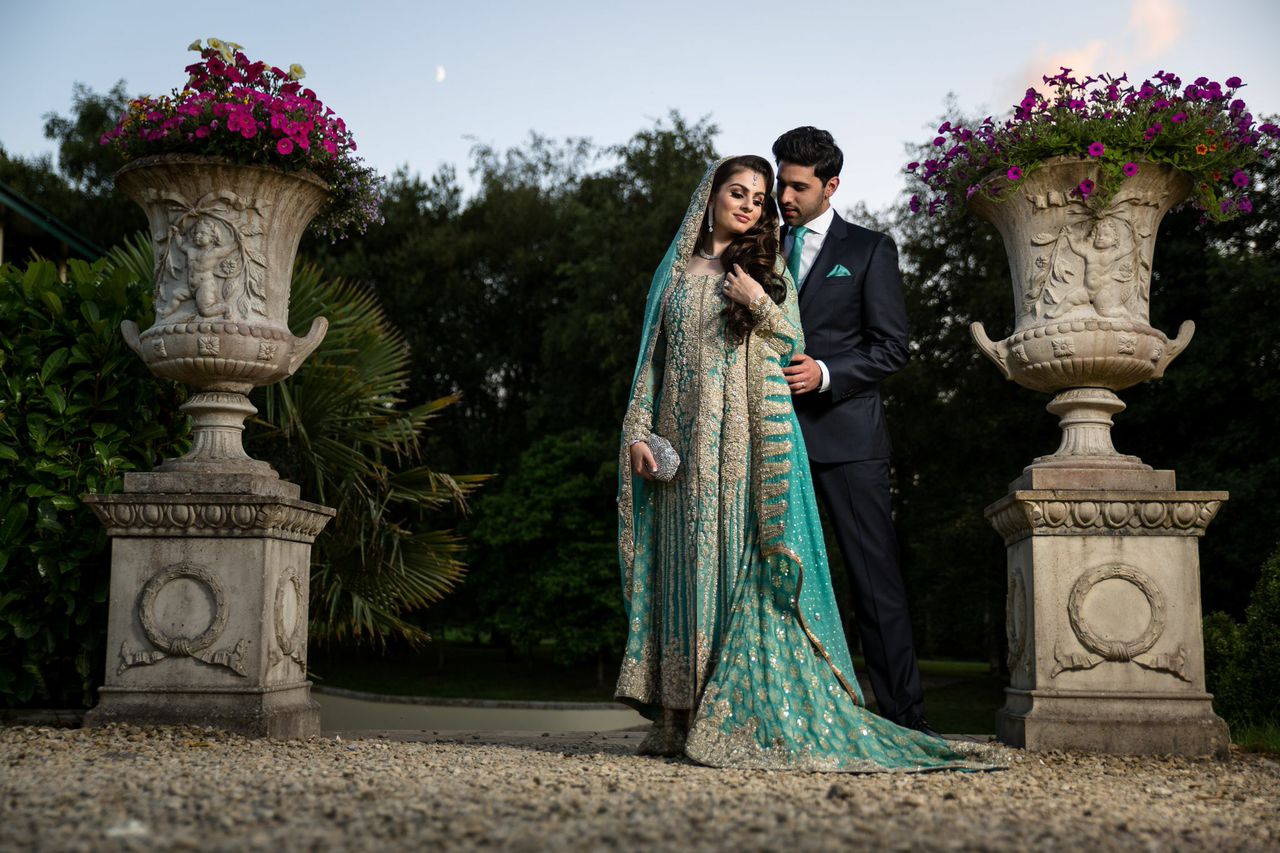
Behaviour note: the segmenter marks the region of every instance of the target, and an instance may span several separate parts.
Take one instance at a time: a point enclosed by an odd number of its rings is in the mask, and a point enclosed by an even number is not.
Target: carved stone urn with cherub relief
[[[244,419],[257,411],[246,396],[251,389],[290,377],[324,337],[328,322],[317,318],[304,338],[296,338],[287,327],[292,264],[304,229],[329,197],[325,184],[308,173],[237,164],[190,154],[136,159],[117,174],[118,187],[146,210],[154,252],[155,323],[142,332],[132,321],[123,323],[124,338],[157,376],[188,383],[196,391],[181,408],[193,417],[192,450],[147,472],[127,472],[122,493],[84,496],[113,540],[106,679],[98,705],[85,716],[89,726],[114,723],[212,725],[253,736],[306,737],[319,732],[319,708],[310,695],[306,661],[311,545],[335,511],[300,499],[299,485],[282,480],[267,463],[249,458],[242,446]]]
[[[980,322],[972,325],[974,341],[1008,378],[1032,390],[1056,393],[1047,409],[1061,418],[1062,442],[1056,453],[1038,458],[1030,467],[1149,468],[1136,457],[1117,453],[1111,439],[1112,415],[1126,408],[1115,392],[1147,380],[1161,378],[1170,362],[1186,348],[1194,332],[1194,323],[1186,321],[1173,340],[1149,324],[1152,259],[1157,229],[1167,211],[1188,196],[1189,180],[1171,167],[1149,163],[1126,181],[1104,209],[1094,211],[1073,189],[1097,176],[1097,164],[1074,158],[1050,160],[1015,185],[1001,177],[1001,191],[1014,196],[1000,203],[978,194],[969,205],[975,214],[993,223],[1002,235],[1009,258],[1014,294],[1014,331],[1008,338],[993,343]]]
[[[185,382],[197,391],[181,408],[192,416],[194,437],[190,453],[159,465],[158,471],[273,475],[271,467],[246,455],[241,440],[244,419],[257,412],[245,395],[255,387],[274,383],[291,375],[324,338],[328,321],[318,317],[304,338],[295,337],[288,328],[288,306],[293,262],[303,231],[328,198],[326,184],[308,173],[234,164],[191,154],[138,159],[124,167],[116,176],[119,188],[146,211],[154,250],[155,323],[143,332],[126,320],[122,329],[127,342],[157,376]]]
[[[1017,183],[996,177],[1001,202],[975,195],[970,208],[999,229],[1009,257],[1014,293],[1014,333],[994,343],[979,322],[971,327],[979,347],[1009,379],[1031,389],[1055,394],[1047,409],[1060,417],[1063,438],[1057,452],[1036,459],[984,513],[1005,540],[1008,572],[1007,629],[1010,686],[995,725],[1001,741],[1032,750],[1077,749],[1124,753],[1225,754],[1229,739],[1226,724],[1215,715],[1205,686],[1203,641],[1200,621],[1198,541],[1228,496],[1223,492],[1176,490],[1174,471],[1152,469],[1137,457],[1116,452],[1111,439],[1112,415],[1125,408],[1115,392],[1160,376],[1190,342],[1195,326],[1186,321],[1173,340],[1149,324],[1152,261],[1156,232],[1163,216],[1189,193],[1189,179],[1170,167],[1147,163],[1124,181],[1105,206],[1087,205],[1079,191],[1098,179],[1098,164],[1074,157],[1047,161]]]

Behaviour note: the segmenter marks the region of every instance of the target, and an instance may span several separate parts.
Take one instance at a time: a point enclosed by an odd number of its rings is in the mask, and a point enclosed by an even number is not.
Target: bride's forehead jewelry
[[[758,173],[752,172],[752,179],[753,187],[758,185],[758,181],[759,177]]]

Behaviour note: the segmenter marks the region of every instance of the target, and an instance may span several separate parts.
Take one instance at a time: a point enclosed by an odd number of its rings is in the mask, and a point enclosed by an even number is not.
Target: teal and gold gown
[[[710,169],[691,202],[685,222],[654,277],[648,301],[641,350],[622,434],[619,494],[619,550],[629,629],[616,695],[657,723],[647,742],[648,751],[671,754],[681,751],[698,763],[718,767],[869,772],[985,768],[941,740],[897,726],[867,710],[854,673],[833,593],[807,458],[781,367],[804,348],[795,289],[788,275],[784,303],[768,302],[755,313],[756,326],[745,342],[735,345],[726,338],[721,277],[685,274],[717,164]],[[681,468],[670,483],[648,482],[630,475],[628,444],[652,432],[670,440],[681,455]]]

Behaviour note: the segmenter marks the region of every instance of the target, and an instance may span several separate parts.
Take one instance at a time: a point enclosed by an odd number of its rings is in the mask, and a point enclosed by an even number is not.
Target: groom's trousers
[[[899,548],[891,517],[889,461],[885,458],[832,464],[811,462],[814,485],[832,523],[848,577],[858,632],[880,715],[900,724],[911,722],[923,715],[923,693],[914,646],[906,592],[899,566]]]

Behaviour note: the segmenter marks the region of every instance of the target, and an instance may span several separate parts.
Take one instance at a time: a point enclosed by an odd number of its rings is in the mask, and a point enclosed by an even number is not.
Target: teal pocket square
[[[851,276],[851,272],[842,264],[837,264],[827,275],[827,277],[847,276]]]

